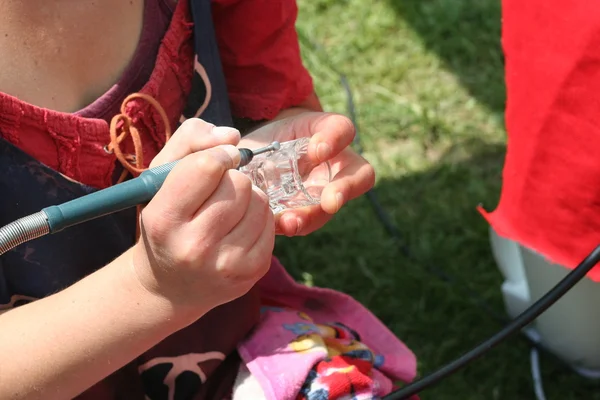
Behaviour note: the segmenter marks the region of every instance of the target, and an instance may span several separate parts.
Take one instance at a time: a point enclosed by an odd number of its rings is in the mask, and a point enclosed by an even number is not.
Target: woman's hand
[[[249,134],[241,140],[238,146],[253,149],[265,146],[273,141],[285,142],[303,137],[311,137],[308,152],[309,157],[314,161],[322,162],[329,161],[332,169],[333,179],[323,190],[320,205],[307,207],[291,210],[287,210],[277,218],[277,233],[289,236],[299,236],[308,234],[322,227],[347,202],[365,193],[374,185],[375,175],[373,168],[365,159],[356,153],[349,147],[354,139],[355,129],[351,121],[342,115],[319,112],[305,112],[267,124]]]
[[[133,267],[144,288],[183,310],[194,319],[213,308],[242,296],[267,272],[270,265],[275,237],[275,222],[265,194],[253,186],[249,178],[235,169],[239,163],[240,153],[234,145],[239,141],[240,133],[235,129],[214,126],[197,118],[184,122],[150,166],[154,167],[174,160],[181,159],[167,177],[162,187],[141,213],[141,239],[134,249]]]

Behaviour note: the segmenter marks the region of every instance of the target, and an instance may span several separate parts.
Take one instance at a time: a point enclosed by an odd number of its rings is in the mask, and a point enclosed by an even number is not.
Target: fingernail
[[[213,136],[218,137],[223,137],[229,135],[235,134],[240,135],[240,132],[236,129],[231,127],[223,126],[218,126],[213,128],[211,132]]]
[[[324,161],[328,160],[329,157],[331,153],[331,149],[329,145],[326,143],[319,143],[317,147],[317,156],[319,160],[323,162]]]
[[[297,226],[295,234],[297,235],[301,232],[302,224],[302,220],[300,218],[296,218]]]
[[[339,192],[335,195],[336,201],[336,206],[338,211],[340,210],[344,203],[344,197],[342,193],[340,192]]]
[[[240,162],[240,154],[239,149],[232,145],[224,145],[220,146],[231,158],[233,162],[234,166],[238,166]]]

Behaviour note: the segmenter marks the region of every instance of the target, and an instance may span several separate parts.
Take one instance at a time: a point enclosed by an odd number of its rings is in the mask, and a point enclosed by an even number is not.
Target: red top
[[[600,9],[596,2],[547,0],[503,0],[503,44],[505,52],[507,95],[506,123],[508,134],[508,146],[503,176],[503,184],[500,202],[497,209],[486,217],[500,235],[515,240],[547,257],[552,261],[570,268],[575,267],[600,241]],[[597,266],[588,276],[595,281],[600,281],[600,270]]]
[[[103,188],[112,185],[116,157],[103,149],[110,141],[108,124],[127,95],[135,91],[150,95],[164,108],[172,127],[179,121],[191,84],[193,63],[192,24],[187,2],[182,0],[174,12],[176,0],[146,0],[143,32],[134,58],[120,80],[106,94],[84,109],[72,114],[58,112],[34,106],[0,92],[0,136],[53,169],[72,179],[97,188]],[[312,79],[302,64],[295,28],[297,9],[295,0],[213,0],[213,17],[233,113],[236,117],[247,117],[255,120],[272,119],[283,109],[303,102],[313,91]],[[134,100],[127,104],[127,113],[142,136],[145,167],[165,143],[165,131],[161,118],[155,109],[143,100]],[[125,153],[133,153],[132,142],[126,141],[121,147]]]

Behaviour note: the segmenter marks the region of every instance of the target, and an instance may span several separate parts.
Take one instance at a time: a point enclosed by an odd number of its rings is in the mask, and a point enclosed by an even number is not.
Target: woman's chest
[[[115,84],[135,54],[142,29],[144,17],[144,0],[73,0],[17,2],[9,0],[0,0],[0,81],[0,91],[37,106],[65,112],[74,112],[89,104]]]

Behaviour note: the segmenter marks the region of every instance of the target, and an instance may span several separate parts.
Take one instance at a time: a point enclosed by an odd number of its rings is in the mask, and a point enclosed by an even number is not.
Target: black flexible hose
[[[451,275],[436,265],[428,263],[424,263],[415,256],[404,239],[402,234],[380,202],[375,188],[371,188],[365,195],[378,218],[386,230],[395,241],[401,253],[408,259],[422,265],[433,274],[443,281],[460,287],[471,301],[502,325],[510,321],[509,319],[501,315],[493,308],[477,293],[466,283]],[[347,109],[349,116],[355,127],[356,132],[353,144],[358,154],[363,155],[364,150],[362,146],[353,94],[348,81],[345,75],[336,71],[339,74],[340,82],[346,93],[347,105]]]
[[[383,400],[397,400],[406,399],[418,393],[424,389],[430,387],[472,361],[480,357],[497,345],[532,322],[566,293],[588,273],[600,260],[600,244],[573,270],[542,297],[497,333],[468,352],[429,375],[415,382],[395,391],[383,398]]]
[[[467,283],[448,273],[443,268],[428,263],[424,263],[415,256],[404,239],[402,234],[380,202],[374,187],[365,194],[378,218],[386,230],[395,241],[400,251],[405,257],[422,265],[434,275],[446,282],[462,289],[463,293],[490,317],[500,324],[508,324],[493,337],[460,358],[452,362],[441,369],[416,382],[389,394],[383,400],[402,399],[411,396],[423,390],[455,372],[459,369],[491,349],[490,345],[484,348],[479,346],[488,344],[504,331],[510,327],[527,312],[533,309],[539,302],[533,305],[516,319],[512,321],[505,316],[500,314],[484,300],[482,296],[472,289]],[[348,115],[356,128],[356,133],[353,144],[358,154],[362,155],[364,151],[360,138],[357,115],[352,91],[345,75],[338,70],[329,60],[325,53],[324,55],[321,60],[338,76],[346,94]],[[521,335],[532,347],[544,353],[566,369],[572,369],[572,366],[568,365],[555,354],[527,335]],[[324,53],[322,47],[308,38],[303,32],[299,31],[299,38],[315,51]],[[516,328],[514,332],[509,332],[491,347],[493,347],[520,328]],[[593,263],[577,281],[583,278],[595,263]],[[558,300],[562,295],[561,293],[554,301]],[[599,249],[597,248],[586,260]],[[559,285],[567,280],[568,275]]]

